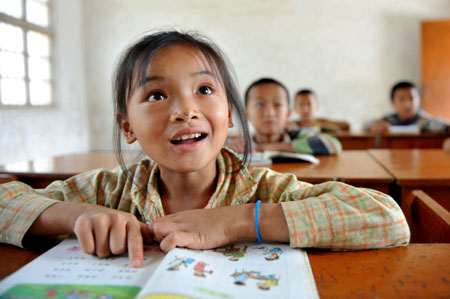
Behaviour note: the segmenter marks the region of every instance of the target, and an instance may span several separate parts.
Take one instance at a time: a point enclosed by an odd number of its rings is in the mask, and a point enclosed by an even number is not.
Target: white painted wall
[[[213,38],[228,55],[235,68],[242,93],[250,82],[262,76],[272,76],[284,82],[293,94],[298,88],[309,87],[317,92],[321,103],[320,116],[350,120],[354,129],[359,129],[364,121],[380,116],[390,110],[388,92],[394,80],[407,79],[420,83],[420,22],[424,20],[450,18],[450,2],[446,0],[382,0],[372,1],[350,0],[246,0],[168,0],[56,0],[59,14],[57,36],[63,38],[59,60],[59,104],[57,109],[24,111],[0,110],[0,163],[13,158],[28,158],[81,150],[107,150],[112,148],[113,109],[111,91],[111,75],[120,51],[132,40],[151,29],[172,27],[200,30]],[[78,52],[84,44],[84,52]]]
[[[56,63],[55,75],[56,79],[55,97],[57,102],[55,106],[50,108],[32,108],[20,109],[8,107],[0,109],[0,164],[4,163],[57,155],[66,153],[81,152],[89,150],[89,132],[85,92],[85,76],[83,59],[82,12],[82,3],[77,0],[66,0],[62,1],[56,0],[54,4],[55,20],[55,46],[54,59]]]
[[[321,104],[319,115],[350,120],[354,129],[359,129],[364,121],[377,117],[389,111],[388,91],[394,80],[407,79],[420,83],[420,21],[425,20],[450,17],[450,2],[446,0],[383,0],[371,1],[349,0],[284,0],[272,1],[250,0],[245,1],[197,0],[173,0],[169,1],[151,0],[85,0],[84,4],[85,42],[87,69],[87,91],[91,124],[91,143],[94,149],[110,149],[110,134],[112,123],[112,110],[110,86],[110,76],[118,54],[128,42],[147,30],[164,27],[174,27],[200,30],[214,39],[228,55],[234,66],[243,92],[250,82],[262,76],[272,76],[284,82],[293,94],[298,88],[309,87],[317,91]]]

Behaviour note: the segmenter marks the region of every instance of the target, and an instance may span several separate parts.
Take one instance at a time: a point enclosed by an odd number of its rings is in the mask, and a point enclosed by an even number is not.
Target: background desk
[[[393,149],[368,150],[370,154],[393,175],[400,190],[401,194],[401,204],[406,217],[409,218],[410,214],[409,208],[405,205],[407,197],[413,189],[421,189],[424,191],[445,208],[450,211],[450,154],[438,149],[415,149],[411,150]]]
[[[385,193],[389,193],[389,184],[394,181],[393,176],[387,171],[371,156],[364,150],[350,150],[344,151],[339,155],[323,156],[318,156],[321,164],[299,163],[283,163],[273,164],[269,167],[276,171],[284,173],[292,173],[296,175],[298,179],[315,184],[331,180],[341,181],[355,186],[375,189]]]
[[[315,184],[331,180],[335,180],[344,182],[355,185],[376,189],[383,192],[388,193],[389,189],[389,184],[395,179],[365,151],[359,151],[344,151],[339,155],[323,156],[319,156],[320,164],[316,165],[308,163],[285,163],[268,165],[268,167],[276,171],[287,173],[293,173],[301,180]],[[118,165],[114,154],[110,152],[101,152],[99,153],[74,154],[50,158],[39,159],[16,163],[7,164],[0,167],[0,173],[11,174],[16,176],[18,180],[28,184],[35,188],[44,188],[51,182],[55,180],[63,180],[79,173],[98,168],[112,169]]]
[[[377,297],[384,298],[413,297],[419,298],[450,297],[450,290],[449,286],[450,276],[450,244],[412,244],[407,247],[349,252],[331,252],[316,250],[307,250],[320,298],[346,298],[350,297],[371,298]],[[16,270],[41,254],[43,249],[34,250],[22,249],[0,243],[0,279]]]
[[[344,150],[367,149],[402,149],[425,148],[429,148],[442,149],[443,141],[450,136],[449,134],[433,133],[409,134],[383,134],[379,135],[371,133],[361,133],[339,132],[331,134],[340,140]]]
[[[0,165],[0,174],[12,174],[16,176],[18,180],[27,184],[35,188],[44,188],[50,183],[55,180],[63,180],[80,173],[90,170],[100,168],[112,169],[119,165],[113,152],[97,152],[95,153],[88,153],[72,154],[54,157],[38,159],[15,163]]]

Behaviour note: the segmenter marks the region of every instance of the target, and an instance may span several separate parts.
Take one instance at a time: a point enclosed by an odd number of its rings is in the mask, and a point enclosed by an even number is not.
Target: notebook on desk
[[[0,298],[72,298],[107,298],[160,298],[160,296],[173,296],[179,298],[319,298],[307,255],[304,250],[294,249],[284,244],[272,243],[259,243],[242,242],[212,250],[194,250],[175,248],[166,254],[160,251],[157,245],[145,246],[143,267],[135,269],[130,267],[127,255],[117,256],[102,259],[82,253],[77,239],[67,239],[0,282]]]
[[[314,155],[287,152],[275,151],[266,151],[262,152],[256,152],[249,155],[249,165],[253,166],[264,165],[269,165],[273,163],[287,163],[304,162],[308,162],[314,164],[319,164],[320,160],[313,156]]]

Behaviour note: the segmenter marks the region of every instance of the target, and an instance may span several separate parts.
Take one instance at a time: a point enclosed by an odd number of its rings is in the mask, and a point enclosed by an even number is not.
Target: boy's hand
[[[389,133],[390,123],[381,120],[379,121],[377,121],[369,127],[369,131],[373,133],[379,133],[377,134],[384,133]]]
[[[85,205],[84,211],[80,214],[76,218],[73,224],[73,232],[76,234],[82,249],[85,253],[94,254],[102,258],[110,256],[112,254],[117,255],[125,253],[128,249],[130,264],[134,267],[138,267],[142,266],[143,260],[143,242],[152,243],[152,238],[149,232],[147,225],[141,222],[132,214],[96,205]]]
[[[185,247],[193,249],[209,249],[219,247],[236,241],[242,238],[256,238],[256,234],[253,221],[254,205],[248,204],[242,205],[231,206],[209,209],[204,209],[188,210],[165,216],[149,224],[151,234],[160,242],[160,246],[163,251],[168,251],[175,247]]]

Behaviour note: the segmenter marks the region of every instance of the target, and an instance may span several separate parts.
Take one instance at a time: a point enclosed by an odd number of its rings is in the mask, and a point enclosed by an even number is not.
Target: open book
[[[266,151],[262,152],[258,152],[252,153],[249,157],[249,165],[254,166],[261,165],[265,165],[274,163],[295,162],[309,162],[315,164],[319,164],[320,160],[313,156],[314,155],[287,152],[275,151]]]
[[[130,267],[127,255],[118,256],[102,259],[82,253],[77,239],[67,239],[0,282],[0,298],[162,298],[159,296],[172,296],[178,298],[319,298],[306,252],[302,250],[290,248],[286,245],[275,243],[266,243],[262,244],[243,242],[212,250],[194,250],[175,248],[165,255],[156,245],[146,247],[144,253],[144,266],[137,269]]]

